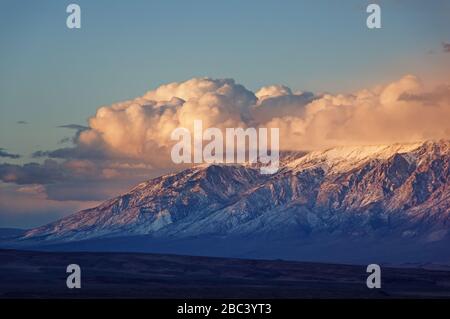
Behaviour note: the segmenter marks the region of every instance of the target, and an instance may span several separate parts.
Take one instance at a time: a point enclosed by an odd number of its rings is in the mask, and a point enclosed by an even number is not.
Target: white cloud
[[[311,149],[346,144],[380,143],[449,137],[449,126],[448,121],[450,109],[448,102],[450,90],[448,86],[438,94],[424,92],[423,86],[417,78],[411,75],[407,75],[399,80],[388,84],[366,89],[350,94],[344,94],[315,96],[311,93],[294,93],[290,88],[280,85],[266,86],[254,93],[228,79],[195,78],[184,82],[163,85],[133,100],[100,108],[89,122],[90,129],[81,132],[78,142],[80,146],[105,148],[113,156],[131,158],[158,166],[170,165],[170,147],[174,144],[170,139],[170,134],[175,127],[192,128],[192,124],[195,119],[202,119],[205,127],[244,127],[248,126],[265,127],[279,127],[281,131],[281,146],[287,149]],[[419,97],[427,96],[426,100]]]
[[[135,99],[99,108],[94,116],[89,119],[89,127],[78,132],[74,139],[76,145],[72,148],[66,148],[48,152],[37,152],[48,156],[65,159],[61,161],[47,160],[42,164],[32,163],[22,165],[0,164],[0,179],[7,183],[30,184],[74,183],[78,185],[88,182],[120,182],[146,179],[161,173],[182,168],[173,163],[170,156],[171,147],[177,142],[170,139],[171,133],[177,126],[192,129],[194,120],[203,120],[203,128],[217,127],[223,130],[227,127],[275,127],[280,129],[280,145],[282,150],[308,150],[348,144],[371,144],[450,138],[450,85],[442,85],[430,91],[426,91],[420,81],[412,75],[408,75],[397,81],[347,94],[325,94],[317,96],[311,93],[298,93],[285,86],[277,85],[263,87],[255,93],[229,79],[196,78],[183,82],[163,85]],[[81,198],[86,196],[83,190]],[[50,194],[55,194],[55,187]]]

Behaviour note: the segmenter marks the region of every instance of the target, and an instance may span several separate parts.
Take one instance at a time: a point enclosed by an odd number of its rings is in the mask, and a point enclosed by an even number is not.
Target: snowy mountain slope
[[[87,239],[136,235],[148,235],[152,238],[165,239],[178,239],[209,235],[226,237],[240,236],[281,238],[286,237],[310,240],[323,235],[359,238],[392,236],[400,238],[409,238],[423,242],[432,242],[447,239],[450,228],[450,141],[401,144],[383,146],[343,147],[308,154],[292,153],[275,175],[261,175],[258,168],[247,166],[204,165],[161,177],[142,183],[127,193],[105,202],[97,207],[76,213],[51,224],[30,230],[22,237],[22,241],[69,242]]]

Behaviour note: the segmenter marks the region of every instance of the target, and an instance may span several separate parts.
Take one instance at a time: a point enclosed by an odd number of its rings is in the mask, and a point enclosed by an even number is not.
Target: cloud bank
[[[169,151],[174,142],[170,140],[170,132],[177,127],[192,128],[194,119],[202,119],[205,127],[279,127],[281,131],[280,142],[283,149],[296,150],[314,149],[347,144],[364,144],[402,142],[430,139],[448,138],[450,134],[450,85],[443,85],[427,92],[419,79],[411,75],[407,75],[397,81],[384,85],[348,94],[327,94],[317,95],[307,92],[294,92],[286,86],[276,85],[264,87],[254,93],[230,79],[195,78],[184,82],[163,85],[133,100],[99,108],[94,116],[89,119],[89,128],[81,131],[76,141],[76,147],[72,150],[75,156],[91,154],[108,158],[127,158],[146,162],[158,166],[164,166],[166,162],[170,162]],[[65,157],[57,152],[49,155]]]
[[[345,94],[314,94],[310,92],[298,92],[282,85],[267,86],[253,92],[231,79],[194,78],[187,81],[165,84],[134,99],[99,108],[89,120],[87,127],[76,125],[62,126],[76,130],[72,140],[73,146],[50,151],[40,151],[33,153],[36,158],[47,158],[41,163],[31,163],[23,165],[0,164],[0,180],[9,183],[46,185],[47,196],[60,199],[100,199],[96,191],[86,192],[86,183],[100,183],[104,188],[108,181],[113,185],[128,185],[133,181],[148,179],[164,172],[181,168],[171,162],[170,151],[175,142],[170,139],[171,133],[177,126],[192,129],[194,120],[203,120],[203,128],[216,127],[224,130],[228,127],[275,127],[280,129],[280,145],[282,150],[307,150],[325,148],[340,145],[374,144],[450,138],[450,85],[446,84],[427,90],[416,76],[407,75],[394,82]]]

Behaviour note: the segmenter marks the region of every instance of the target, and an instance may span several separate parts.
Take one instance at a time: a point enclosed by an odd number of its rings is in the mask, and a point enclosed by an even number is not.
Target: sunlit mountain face
[[[172,252],[240,257],[249,255],[254,257],[308,259],[332,261],[362,261],[378,255],[386,261],[413,262],[430,258],[435,261],[448,261],[450,256],[445,248],[449,238],[449,209],[450,143],[446,140],[416,143],[332,148],[324,151],[284,154],[279,172],[271,175],[262,174],[258,168],[251,165],[202,165],[143,182],[128,192],[105,202],[94,208],[81,211],[53,223],[27,231],[10,244],[19,246],[93,249]],[[217,249],[228,242],[229,249]],[[348,247],[356,247],[350,253]]]

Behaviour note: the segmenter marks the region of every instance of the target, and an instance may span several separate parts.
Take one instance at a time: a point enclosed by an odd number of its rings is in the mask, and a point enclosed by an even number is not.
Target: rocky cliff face
[[[184,238],[210,234],[225,237],[235,235],[256,237],[261,236],[283,237],[287,235],[302,238],[313,238],[315,234],[342,235],[358,238],[392,235],[401,238],[415,238],[421,241],[438,241],[446,237],[450,229],[450,141],[373,146],[343,147],[305,154],[296,153],[286,157],[279,171],[272,175],[261,175],[258,168],[247,166],[205,165],[164,176],[142,183],[127,193],[105,202],[96,208],[81,211],[51,224],[28,231],[22,239],[69,241],[110,236],[123,236],[145,234],[155,238]]]

